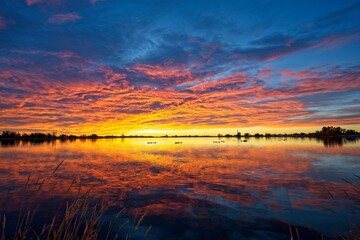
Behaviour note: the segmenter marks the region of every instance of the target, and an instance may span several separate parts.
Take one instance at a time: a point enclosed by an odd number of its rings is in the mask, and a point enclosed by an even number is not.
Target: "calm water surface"
[[[339,235],[345,234],[360,225],[360,142],[353,141],[343,145],[325,143],[311,139],[250,139],[246,143],[233,138],[175,138],[159,138],[157,139],[107,139],[42,143],[34,144],[21,142],[16,144],[2,143],[0,150],[0,193],[1,213],[6,213],[9,224],[13,223],[24,199],[40,205],[38,212],[39,216],[34,223],[40,225],[51,218],[60,202],[77,196],[78,192],[84,192],[90,188],[93,199],[106,202],[110,207],[104,216],[105,220],[113,219],[120,209],[127,209],[115,222],[118,226],[130,220],[120,231],[120,235],[124,235],[133,229],[137,219],[146,213],[138,232],[132,234],[132,238],[142,238],[146,229],[152,226],[147,238],[152,239],[290,239],[289,225],[295,236],[296,228],[302,239],[321,239],[321,233],[325,238],[335,238]],[[28,181],[34,185],[42,183],[42,188],[29,196],[20,191]],[[65,160],[53,175],[53,171],[62,160]]]

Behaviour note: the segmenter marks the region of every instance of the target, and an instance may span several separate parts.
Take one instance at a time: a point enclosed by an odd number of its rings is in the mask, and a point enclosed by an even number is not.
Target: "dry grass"
[[[33,182],[30,181],[31,176],[29,176],[24,187],[20,189],[17,193],[21,193],[21,203],[18,209],[16,226],[8,221],[6,214],[0,214],[1,240],[13,239],[16,240],[26,240],[30,239],[43,240],[59,239],[68,240],[75,240],[115,239],[119,238],[118,232],[127,225],[131,221],[126,221],[119,226],[116,224],[119,217],[124,213],[125,209],[123,209],[116,214],[111,221],[103,222],[103,216],[108,208],[107,204],[92,200],[90,193],[91,189],[81,194],[80,187],[75,198],[66,202],[59,202],[58,209],[50,222],[45,224],[40,228],[34,226],[34,221],[38,217],[42,217],[36,209],[41,208],[43,213],[44,206],[34,206],[30,202],[30,198],[22,197],[25,195],[32,196],[37,195],[41,195],[41,191],[44,184],[45,180],[50,180],[62,165],[63,161],[61,161],[54,170],[43,179],[38,178]],[[126,235],[126,239],[130,239],[138,229],[147,214],[145,213],[140,218]],[[4,198],[0,203],[0,208],[5,209],[7,203],[16,193],[9,190]],[[144,235],[144,240],[151,230],[151,225],[146,231]],[[74,186],[75,179],[70,185],[67,192]]]
[[[347,234],[343,235],[338,235],[336,239],[343,240],[360,240],[360,225],[358,224],[352,224],[351,229]],[[302,240],[302,239],[299,234],[299,232],[297,226],[293,226],[289,225],[289,230],[290,240]],[[346,183],[351,185],[355,194],[357,199],[360,199],[360,190],[358,185],[353,183],[346,179],[341,179]],[[336,200],[334,196],[331,192],[331,189],[327,188],[326,186],[322,186],[327,193],[330,199],[334,201]],[[348,198],[349,199],[354,201],[354,197],[350,196],[345,190],[344,192]],[[291,205],[288,192],[287,191],[287,196],[290,208],[291,208]],[[359,176],[355,174],[353,175],[360,180],[360,176]],[[323,240],[325,236],[321,235],[321,240]]]

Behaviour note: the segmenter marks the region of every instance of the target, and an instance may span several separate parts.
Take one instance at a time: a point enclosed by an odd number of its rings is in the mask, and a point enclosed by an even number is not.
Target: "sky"
[[[0,130],[53,132],[72,134],[84,134],[95,133],[104,135],[115,134],[208,134],[245,132],[276,133],[307,132],[331,125],[360,130],[360,2],[349,0],[286,1],[274,0],[250,1],[172,0],[0,0]]]

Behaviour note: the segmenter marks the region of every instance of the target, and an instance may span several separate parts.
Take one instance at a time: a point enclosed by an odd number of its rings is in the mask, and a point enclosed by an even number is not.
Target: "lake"
[[[298,235],[303,239],[334,239],[339,236],[343,236],[360,227],[360,142],[353,139],[331,142],[305,138],[249,138],[247,142],[234,138],[126,138],[124,139],[108,139],[42,142],[2,142],[0,150],[0,213],[6,215],[8,228],[12,231],[19,217],[19,213],[23,206],[37,206],[36,216],[33,221],[34,227],[40,226],[52,219],[61,204],[75,198],[81,193],[88,191],[92,201],[105,203],[108,207],[102,217],[105,222],[112,221],[113,227],[111,234],[117,233],[124,239],[127,234],[132,239],[186,239],[289,239],[292,234],[296,240]]]

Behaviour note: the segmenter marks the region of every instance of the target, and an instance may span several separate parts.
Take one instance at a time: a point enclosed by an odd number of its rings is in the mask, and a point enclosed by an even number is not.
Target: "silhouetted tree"
[[[347,135],[351,135],[360,134],[356,131],[351,129],[347,130],[346,130],[344,134]]]
[[[4,138],[20,138],[21,136],[21,134],[17,132],[11,131],[3,131],[1,137]]]
[[[98,138],[98,135],[96,134],[92,134],[88,137],[93,138]]]

